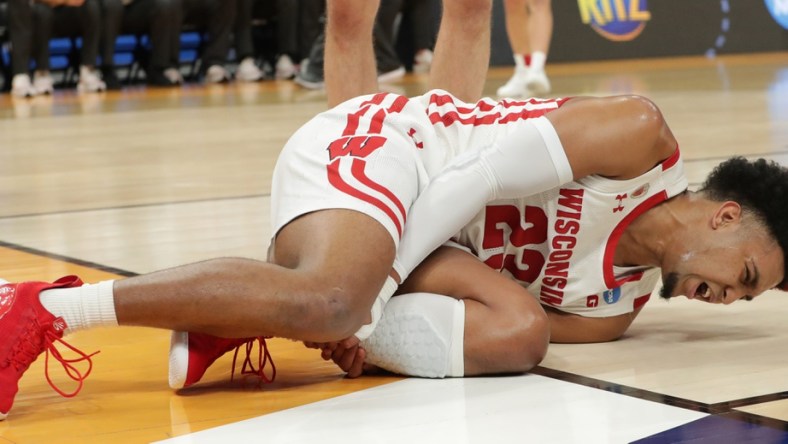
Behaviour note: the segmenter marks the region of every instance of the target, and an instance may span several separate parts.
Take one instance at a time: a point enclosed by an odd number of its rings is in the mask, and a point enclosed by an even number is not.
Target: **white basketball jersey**
[[[613,259],[619,239],[630,223],[648,209],[686,190],[687,184],[678,148],[674,155],[641,176],[630,180],[620,181],[592,176],[528,198],[491,202],[454,240],[467,247],[489,266],[512,278],[525,287],[544,304],[567,312],[590,317],[607,317],[632,312],[648,300],[660,277],[658,268],[629,268],[614,266]]]

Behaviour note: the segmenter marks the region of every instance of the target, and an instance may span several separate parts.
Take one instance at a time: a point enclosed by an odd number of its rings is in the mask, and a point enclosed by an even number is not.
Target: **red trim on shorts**
[[[349,113],[347,117],[347,124],[345,128],[342,133],[342,136],[350,136],[355,134],[358,129],[358,127],[360,120],[366,113],[369,110],[370,106],[366,106],[353,113]]]
[[[402,111],[407,104],[409,100],[406,96],[398,96],[387,110],[390,113],[398,113]]]
[[[338,190],[372,205],[383,211],[386,215],[390,217],[397,229],[399,237],[402,237],[402,225],[394,212],[388,206],[378,199],[348,184],[341,176],[339,170],[339,164],[341,160],[348,157],[343,157],[337,159],[327,166],[327,170],[329,183]],[[363,169],[366,163],[363,159],[354,158],[352,168],[355,169],[357,161],[363,163],[361,167]]]
[[[379,105],[383,102],[385,98],[390,93],[378,93],[374,95],[370,99],[363,102],[359,105],[361,107],[369,105]]]
[[[503,124],[542,116],[556,109],[569,99],[538,99],[534,98],[523,101],[504,100],[492,103],[484,100],[477,102],[475,107],[456,106],[454,98],[446,94],[432,94],[430,98],[430,105],[439,106],[450,104],[456,108],[442,113],[438,110],[428,114],[430,121],[433,125],[440,124],[447,126],[457,123],[474,126],[489,125],[497,123]],[[544,104],[556,104],[555,108],[524,109],[527,104],[537,105]],[[509,112],[509,108],[520,108],[504,114],[500,111],[501,107]]]
[[[368,132],[368,134],[378,134],[382,131],[383,123],[385,119],[388,114],[385,109],[379,109],[374,115],[371,120]]]

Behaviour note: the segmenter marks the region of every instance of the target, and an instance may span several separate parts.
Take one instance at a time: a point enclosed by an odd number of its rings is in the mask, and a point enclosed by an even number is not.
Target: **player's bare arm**
[[[546,353],[550,336],[545,312],[535,297],[517,283],[487,266],[474,256],[457,248],[443,247],[437,250],[422,263],[399,288],[399,294],[423,292],[450,296],[463,301],[465,305],[465,330],[464,355],[466,376],[484,374],[528,371],[539,363]]]
[[[614,341],[620,338],[626,331],[640,312],[640,307],[633,312],[609,317],[596,318],[586,317],[561,311],[551,307],[545,307],[550,325],[551,343],[593,343]]]

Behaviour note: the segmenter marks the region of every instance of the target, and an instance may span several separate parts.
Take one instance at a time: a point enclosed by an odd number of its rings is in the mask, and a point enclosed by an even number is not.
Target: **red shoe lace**
[[[43,339],[45,352],[45,375],[48,382],[53,389],[63,397],[73,397],[81,391],[84,381],[92,371],[92,356],[97,355],[98,351],[88,355],[63,340],[56,334],[54,326],[45,330]],[[13,352],[10,362],[20,373],[28,368],[40,353],[40,345],[33,341],[40,328],[35,322],[30,322],[27,327],[27,331]],[[73,392],[66,392],[57,387],[49,375],[49,361],[50,353],[62,365],[67,376],[79,384]],[[72,359],[66,358],[54,347],[56,341],[80,356]],[[86,360],[88,364],[87,370],[83,375],[74,364],[79,363]]]
[[[233,360],[231,380],[234,378],[237,356],[242,346],[245,346],[246,355],[242,366],[241,375],[248,374],[253,374],[258,376],[263,382],[268,383],[273,382],[276,376],[276,368],[269,351],[267,347],[266,337],[257,337],[236,348]],[[257,369],[252,361],[251,356],[255,341],[259,343]],[[266,364],[270,364],[270,372],[271,376],[266,375],[265,370]]]

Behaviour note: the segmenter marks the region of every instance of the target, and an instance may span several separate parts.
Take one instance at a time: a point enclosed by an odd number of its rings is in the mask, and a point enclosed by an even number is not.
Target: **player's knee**
[[[542,311],[534,313],[529,313],[521,319],[519,323],[520,327],[512,336],[511,340],[510,355],[509,353],[511,367],[507,371],[518,372],[525,372],[531,370],[543,360],[547,352],[550,337],[549,328],[549,321],[546,314]]]
[[[633,120],[632,124],[641,133],[642,137],[655,140],[663,135],[666,127],[666,123],[662,114],[658,107],[649,99],[642,96],[633,95],[627,97],[624,105],[628,108],[627,113]]]
[[[333,31],[342,34],[353,34],[372,27],[375,19],[377,7],[377,3],[366,0],[343,0],[339,1],[335,0],[327,3],[327,14],[330,25]]]
[[[346,285],[331,283],[317,288],[314,297],[316,303],[305,321],[313,329],[316,341],[334,341],[344,339],[352,335],[363,325],[368,321],[371,308],[371,301],[374,301],[374,295],[369,297],[358,297],[367,293],[350,285]]]

